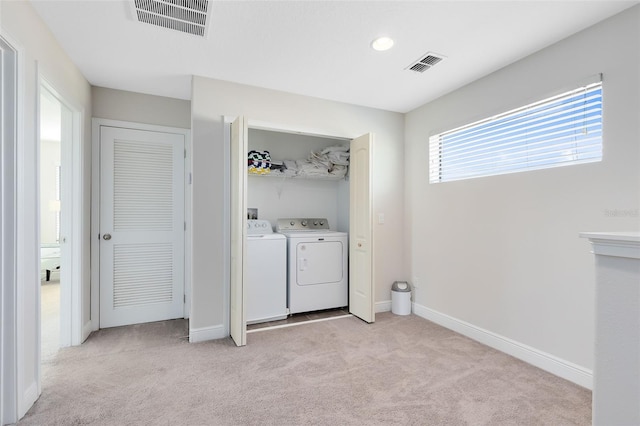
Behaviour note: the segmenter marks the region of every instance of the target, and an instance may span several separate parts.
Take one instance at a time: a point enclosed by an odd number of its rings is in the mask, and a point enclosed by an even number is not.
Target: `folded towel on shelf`
[[[320,153],[311,152],[308,158],[308,162],[312,163],[313,164],[319,168],[326,168],[327,170],[331,169],[332,164],[330,160],[327,158],[319,154]]]
[[[311,178],[334,177],[341,178],[346,176],[348,172],[349,156],[349,146],[334,146],[325,148],[319,151],[312,151],[306,160],[294,160],[272,161],[269,155],[268,159],[259,156],[264,153],[252,151],[249,154],[250,173],[262,174],[270,172],[272,175],[286,177],[307,177]],[[265,162],[268,162],[267,172],[261,170]],[[253,164],[254,170],[250,169]],[[268,155],[267,151],[263,152]]]
[[[283,163],[284,168],[283,170],[283,174],[287,176],[294,176],[298,174],[298,168],[296,162],[292,160],[284,160]]]
[[[330,147],[325,148],[320,152],[323,154],[325,154],[331,152],[349,152],[350,149],[349,146],[332,146]]]
[[[295,161],[291,160],[285,160],[281,161],[272,161],[271,175],[275,176],[284,177],[293,177],[297,175],[298,171]]]
[[[337,165],[349,166],[349,160],[350,156],[349,152],[341,152],[333,151],[335,152],[330,152],[326,155],[329,161],[334,164]]]
[[[343,146],[332,146],[319,151],[312,151],[309,156],[307,161],[304,166],[298,165],[299,168],[304,168],[304,172],[299,173],[309,176],[321,176],[342,177],[346,176],[349,163],[349,147]]]
[[[328,170],[332,170],[333,166],[336,165],[348,166],[350,154],[349,151],[349,147],[343,146],[331,146],[317,152],[311,152],[308,159],[311,162],[319,166],[325,166]]]
[[[333,177],[337,177],[341,178],[346,176],[348,169],[348,167],[343,165],[335,165],[329,173],[329,175]]]
[[[318,176],[329,176],[329,169],[323,166],[319,166],[309,161],[299,160],[295,162],[298,168],[298,175],[301,176],[317,177]]]
[[[350,155],[348,146],[333,146],[323,149],[319,154],[328,161],[334,164],[348,166],[349,162]]]

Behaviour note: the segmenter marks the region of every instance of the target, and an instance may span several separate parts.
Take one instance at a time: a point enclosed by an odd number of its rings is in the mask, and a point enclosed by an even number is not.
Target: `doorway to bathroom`
[[[40,275],[40,358],[41,373],[55,356],[59,348],[82,343],[83,329],[81,317],[81,290],[80,285],[82,217],[81,170],[81,113],[67,102],[53,86],[40,76],[38,100],[39,123],[38,156],[39,219]]]
[[[64,107],[50,91],[43,87],[40,96],[40,239],[41,325],[41,360],[44,365],[53,358],[61,346],[60,335],[60,290],[62,273],[61,226],[61,210],[62,206],[61,193],[61,153],[63,119]]]

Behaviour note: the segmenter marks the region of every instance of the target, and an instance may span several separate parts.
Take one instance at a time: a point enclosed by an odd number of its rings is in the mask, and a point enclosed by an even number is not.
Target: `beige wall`
[[[615,231],[640,229],[638,210],[640,206],[640,5],[631,9],[411,112],[406,115],[406,237],[407,267],[416,286],[415,301],[420,305],[588,369],[593,367],[594,339],[594,262],[588,242],[577,237],[580,231]],[[558,89],[569,88],[584,78],[598,73],[604,73],[604,160],[597,163],[429,185],[427,175],[428,139],[430,135],[541,99]],[[618,216],[607,213],[613,211],[628,212]]]
[[[229,245],[228,236],[228,206],[224,204],[225,188],[229,186],[227,165],[223,162],[225,156],[223,115],[234,116],[243,115],[251,119],[284,126],[308,130],[312,133],[352,138],[368,132],[374,132],[374,214],[385,213],[385,225],[375,224],[374,231],[376,282],[375,280],[376,301],[390,300],[390,287],[393,281],[406,278],[403,263],[403,138],[403,115],[389,112],[199,77],[194,77],[192,101],[193,175],[193,260],[191,330],[222,330],[228,321],[228,308],[224,299],[229,283],[227,274]]]
[[[18,412],[21,417],[39,395],[38,331],[38,292],[40,283],[38,259],[39,251],[37,229],[39,200],[37,191],[38,185],[37,154],[38,150],[37,127],[38,76],[43,77],[75,109],[82,113],[82,168],[83,216],[73,220],[81,220],[86,239],[84,243],[89,247],[91,156],[91,97],[89,84],[56,41],[28,1],[16,1],[2,2],[0,20],[2,35],[19,50],[21,68],[18,73],[22,83],[19,114],[23,117],[22,126],[19,130],[21,141],[18,151],[18,202],[19,208],[18,239],[20,249],[17,256],[20,267],[18,271],[18,298],[22,303],[18,310],[19,316],[17,320],[19,325],[18,348],[21,354],[18,367]],[[89,323],[89,292],[90,288],[89,249],[82,252],[82,321],[85,326]]]
[[[191,128],[191,110],[190,101],[157,96],[93,86],[91,90],[92,98],[92,111],[93,117],[107,119],[133,122],[180,128]]]

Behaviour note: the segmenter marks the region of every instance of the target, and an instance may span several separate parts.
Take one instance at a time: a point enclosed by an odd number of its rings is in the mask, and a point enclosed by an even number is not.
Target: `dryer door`
[[[302,286],[333,283],[341,281],[345,272],[343,269],[343,250],[346,249],[341,241],[319,241],[317,242],[301,242],[296,244],[296,279],[296,284]]]

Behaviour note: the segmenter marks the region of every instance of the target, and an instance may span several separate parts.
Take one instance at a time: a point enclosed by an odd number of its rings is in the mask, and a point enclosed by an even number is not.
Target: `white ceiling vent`
[[[422,73],[434,66],[446,58],[444,56],[429,52],[424,55],[418,60],[409,65],[406,69],[417,72]]]
[[[206,37],[209,18],[210,0],[133,0],[134,13],[138,21],[198,36]]]

